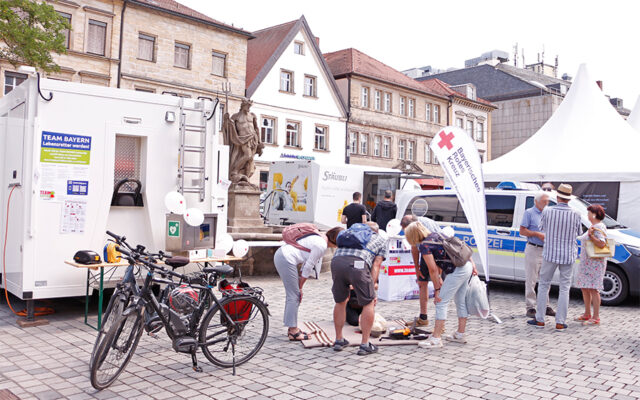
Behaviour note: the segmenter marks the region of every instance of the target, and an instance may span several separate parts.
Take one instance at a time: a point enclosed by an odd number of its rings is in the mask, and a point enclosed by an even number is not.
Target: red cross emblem
[[[440,141],[438,144],[439,147],[442,148],[446,146],[448,150],[451,150],[453,146],[451,142],[451,141],[454,137],[453,131],[447,134],[446,135],[444,130],[439,133]]]

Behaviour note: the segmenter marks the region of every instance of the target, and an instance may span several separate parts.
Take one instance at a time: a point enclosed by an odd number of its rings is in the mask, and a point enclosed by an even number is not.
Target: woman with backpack
[[[308,340],[309,336],[299,328],[297,319],[299,306],[303,296],[302,289],[307,279],[312,278],[318,279],[323,256],[327,248],[335,248],[337,235],[344,228],[338,227],[334,228],[323,234],[312,224],[304,223],[287,226],[283,231],[283,239],[285,244],[278,249],[274,256],[274,262],[276,269],[282,280],[285,288],[286,298],[284,314],[284,325],[288,327],[288,336],[290,341]],[[301,263],[302,267],[299,274],[298,267]]]
[[[440,234],[430,232],[425,226],[418,222],[413,222],[405,230],[406,238],[410,245],[417,247],[428,268],[431,278],[434,283],[435,295],[434,300],[436,311],[436,320],[433,333],[429,339],[419,343],[420,347],[435,348],[444,346],[441,338],[445,324],[449,302],[453,299],[456,305],[458,320],[458,328],[454,334],[445,336],[445,340],[461,343],[466,343],[465,331],[468,315],[466,304],[466,295],[471,274],[477,275],[476,267],[469,254],[467,262],[457,268],[445,250],[443,244],[445,240]],[[439,268],[447,274],[444,280],[439,286],[440,279]]]

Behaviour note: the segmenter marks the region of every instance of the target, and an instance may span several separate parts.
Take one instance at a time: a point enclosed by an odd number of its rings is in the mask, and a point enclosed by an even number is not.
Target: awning
[[[444,180],[442,179],[435,178],[431,178],[429,179],[413,179],[422,187],[426,186],[430,187],[434,187],[443,188],[444,186]]]

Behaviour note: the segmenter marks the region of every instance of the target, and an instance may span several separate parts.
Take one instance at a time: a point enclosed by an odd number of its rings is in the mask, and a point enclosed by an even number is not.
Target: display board
[[[419,298],[419,288],[416,279],[415,269],[411,253],[410,247],[406,241],[401,238],[390,238],[388,241],[387,258],[382,264],[379,276],[378,299],[384,301],[399,301]]]

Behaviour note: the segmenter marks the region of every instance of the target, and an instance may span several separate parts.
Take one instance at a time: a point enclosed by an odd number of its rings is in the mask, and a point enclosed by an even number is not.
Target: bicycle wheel
[[[268,334],[269,326],[268,312],[264,303],[252,296],[240,295],[223,298],[220,303],[234,321],[230,321],[216,304],[207,314],[200,327],[199,342],[204,354],[209,361],[218,366],[228,368],[234,366],[234,357],[236,366],[243,364],[252,358],[262,347]]]
[[[97,333],[91,355],[89,366],[90,370],[92,368],[96,353],[102,340],[111,327],[112,323],[122,316],[122,314],[128,303],[128,295],[118,286],[112,295],[105,311],[102,317],[102,323],[101,328]]]
[[[91,383],[94,388],[100,390],[104,389],[113,383],[124,369],[134,353],[143,331],[143,323],[141,315],[134,310],[130,312],[125,311],[124,315],[114,322],[102,341],[96,354],[91,370]]]

